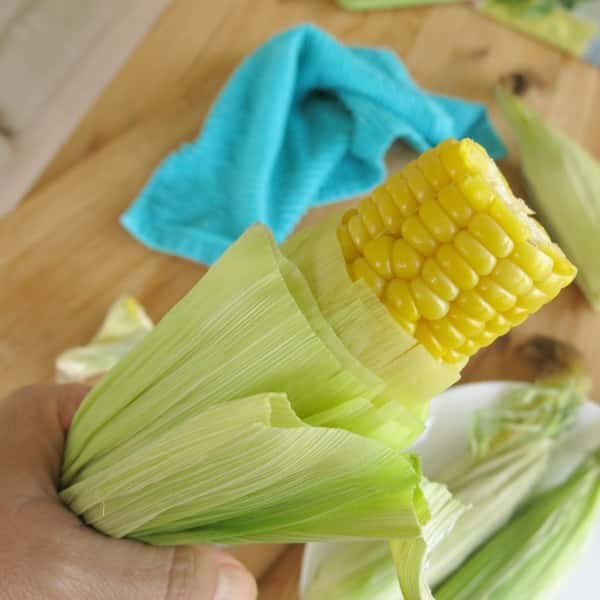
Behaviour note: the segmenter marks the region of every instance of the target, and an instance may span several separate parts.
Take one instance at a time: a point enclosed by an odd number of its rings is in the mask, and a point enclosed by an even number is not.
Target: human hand
[[[155,547],[128,540],[111,539],[86,526],[62,504],[56,490],[60,473],[66,433],[76,410],[89,388],[77,385],[48,385],[23,388],[0,402],[0,583],[0,600],[252,600],[256,598],[256,584],[249,572],[232,557],[211,547]]]

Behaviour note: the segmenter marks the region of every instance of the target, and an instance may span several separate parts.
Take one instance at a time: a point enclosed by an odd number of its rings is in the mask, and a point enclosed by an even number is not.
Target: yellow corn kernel
[[[467,291],[462,291],[459,295],[455,305],[472,318],[485,322],[494,317],[496,313],[496,311],[481,295],[474,290]]]
[[[386,287],[383,297],[384,303],[403,320],[409,322],[415,322],[420,316],[408,285],[405,281],[394,279]]]
[[[369,264],[379,275],[385,279],[392,279],[393,275],[392,270],[392,247],[394,244],[394,240],[391,236],[383,235],[375,239],[371,240],[365,244],[363,251],[364,256]]]
[[[559,275],[556,273],[552,273],[544,279],[537,282],[536,287],[540,289],[547,296],[549,300],[553,299],[560,291],[564,287],[570,283],[571,278]]]
[[[448,139],[438,145],[437,150],[439,156],[442,164],[451,177],[455,178],[458,176],[471,171],[470,167],[465,159],[464,150],[464,146],[461,146],[463,142],[458,142],[453,139]]]
[[[414,337],[417,325],[416,322],[412,322],[403,320],[399,320],[399,315],[393,315],[396,319],[405,332]]]
[[[463,360],[467,357],[458,350],[449,349],[445,352],[443,356],[443,361],[450,363],[456,363]]]
[[[471,356],[476,353],[479,347],[473,340],[469,339],[458,349],[458,352],[466,356]]]
[[[530,236],[530,230],[527,224],[512,210],[500,198],[496,197],[492,203],[488,210],[489,213],[512,239],[515,242],[525,242]]]
[[[501,336],[507,333],[512,327],[511,321],[501,314],[498,314],[486,324],[486,328],[497,336]]]
[[[429,322],[429,327],[436,338],[448,349],[455,349],[461,346],[465,341],[465,337],[446,317],[441,319]]]
[[[443,346],[435,337],[428,326],[423,320],[418,322],[415,332],[415,338],[426,347],[431,354],[436,357],[442,357],[445,352],[445,348]]]
[[[403,316],[388,305],[386,305],[388,311],[395,320],[401,327],[405,332],[414,337],[414,335],[416,328],[416,323],[411,321],[407,321]]]
[[[534,286],[528,293],[518,298],[516,305],[527,310],[531,313],[535,312],[548,301],[548,297],[541,290]]]
[[[418,208],[418,202],[410,190],[407,183],[403,178],[399,172],[389,180],[385,186],[386,189],[390,194],[395,204],[400,211],[403,218],[409,217],[417,212]]]
[[[402,172],[407,182],[409,187],[416,199],[420,202],[422,202],[427,199],[433,199],[435,196],[435,192],[433,188],[429,183],[422,172],[418,167],[416,162],[412,161],[404,168]]]
[[[551,239],[548,233],[541,223],[536,219],[530,215],[530,222],[535,238],[546,242],[551,243]],[[532,210],[527,214],[534,214]]]
[[[385,286],[385,282],[369,265],[365,258],[361,257],[353,262],[350,268],[352,279],[355,281],[361,279],[373,290],[378,297],[381,297]]]
[[[345,214],[337,233],[351,279],[363,279],[382,300],[400,327],[420,341],[435,356],[446,362],[464,361],[482,346],[487,346],[540,307],[571,281],[576,271],[560,250],[538,231],[523,202],[515,198],[504,201],[504,190],[498,195],[496,185],[502,176],[484,150],[472,140],[447,140],[435,149],[424,154],[372,193],[370,198]]]
[[[489,183],[480,175],[471,175],[458,180],[458,187],[474,210],[478,211],[482,211],[488,208],[494,200],[494,193]]]
[[[341,223],[345,225],[348,223],[352,216],[358,214],[358,211],[354,208],[346,210],[342,216]]]
[[[428,256],[432,255],[438,245],[435,240],[424,226],[418,216],[414,215],[407,218],[402,225],[402,235],[406,242],[423,255]]]
[[[402,239],[398,239],[393,244],[391,251],[391,266],[394,274],[398,277],[405,279],[410,279],[414,277],[418,274],[421,267],[422,260],[421,255],[414,250],[407,242]]]
[[[479,275],[487,275],[493,270],[496,264],[496,257],[490,252],[468,232],[463,230],[458,233],[455,238],[453,244],[466,261],[472,266]]]
[[[347,228],[354,244],[360,251],[367,242],[371,239],[367,230],[359,214],[353,214],[350,218],[347,224]]]
[[[530,277],[518,266],[511,259],[501,259],[498,263],[491,276],[498,283],[509,292],[517,296],[527,293],[532,288],[533,283]]]
[[[485,347],[491,344],[498,336],[492,332],[488,330],[483,330],[481,333],[473,338],[472,339],[479,348]]]
[[[450,309],[447,316],[448,320],[466,337],[472,337],[479,334],[484,329],[484,322],[473,318],[453,305]]]
[[[456,224],[461,227],[466,225],[469,221],[473,213],[472,208],[454,183],[444,187],[439,194],[439,203]]]
[[[372,198],[377,208],[382,221],[387,231],[393,234],[399,234],[401,231],[401,227],[403,219],[402,214],[395,204],[390,194],[385,187],[381,186],[373,190]]]
[[[379,215],[379,213],[373,201],[369,198],[365,198],[358,204],[358,211],[369,234],[373,238],[384,232],[384,225]]]
[[[512,327],[516,326],[523,322],[530,314],[526,309],[521,307],[516,306],[511,309],[505,312],[504,315],[510,322]]]
[[[514,248],[514,244],[512,240],[502,228],[494,221],[492,217],[484,213],[478,213],[473,216],[468,225],[468,229],[478,241],[479,241],[491,252],[498,258],[503,258],[509,255]]]
[[[346,263],[349,263],[358,258],[359,254],[345,225],[339,225],[337,229],[337,235],[344,257]]]
[[[527,242],[515,243],[515,247],[511,255],[511,259],[523,269],[524,269],[534,282],[545,278],[552,272],[553,266],[553,260],[546,254],[532,244]]]
[[[470,138],[465,138],[460,141],[461,149],[467,168],[475,172],[487,172],[491,169],[495,169],[500,177],[502,177],[495,164],[482,146]]]
[[[423,280],[438,296],[447,301],[451,301],[455,299],[459,293],[459,289],[449,277],[444,272],[434,259],[428,257],[422,266],[421,276]]]
[[[561,249],[557,245],[550,243],[552,244],[545,245],[542,249],[554,262],[553,271],[558,274],[568,277],[574,277],[576,273],[576,268],[568,259]]]
[[[451,180],[448,174],[442,165],[434,148],[425,152],[417,159],[417,163],[428,181],[434,189],[438,191],[451,182]]]
[[[409,285],[418,311],[426,320],[435,320],[440,319],[446,315],[449,309],[449,303],[438,296],[420,279],[413,279]]]
[[[516,302],[516,297],[492,279],[486,278],[482,278],[477,289],[478,292],[483,298],[487,302],[495,309],[499,312],[503,312],[513,307]]]
[[[425,199],[421,204],[419,211],[419,215],[426,228],[432,233],[435,238],[441,242],[446,242],[451,241],[458,229],[454,223],[438,204],[434,199]]]
[[[477,285],[479,278],[476,272],[472,268],[451,245],[447,244],[440,247],[436,254],[437,261],[446,273],[461,290],[468,290],[473,288]]]

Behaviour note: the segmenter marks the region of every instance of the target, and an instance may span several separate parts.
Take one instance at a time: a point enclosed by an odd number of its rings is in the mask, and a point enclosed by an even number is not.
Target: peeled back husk
[[[56,360],[56,379],[58,383],[80,382],[89,383],[95,381],[105,374],[115,365],[148,333],[152,330],[153,324],[150,318],[136,299],[130,296],[125,296],[116,300],[110,308],[99,330],[89,344],[64,351]]]
[[[600,449],[591,454],[566,481],[534,498],[518,512],[516,516],[481,548],[436,591],[436,600],[471,600],[475,598],[485,598],[491,600],[503,600],[510,598],[545,599],[582,550],[591,528],[600,515]]]
[[[302,600],[324,597],[334,600],[380,600],[431,599],[430,587],[435,587],[467,558],[474,550],[507,521],[514,512],[532,492],[546,471],[549,459],[563,433],[571,427],[584,396],[587,380],[574,370],[536,384],[522,384],[505,394],[497,405],[474,414],[468,455],[449,467],[432,475],[445,483],[455,499],[468,509],[461,512],[440,538],[420,547],[415,540],[401,540],[391,543],[396,565],[383,542],[323,544],[308,544],[311,561],[320,563],[306,587],[309,592]],[[432,528],[433,519],[425,528]]]
[[[381,379],[354,356],[323,315],[299,269],[279,251],[265,227],[252,227],[165,318],[90,392],[75,417],[68,437],[61,483],[61,498],[88,523],[112,537],[131,537],[158,544],[302,541],[318,539],[417,537],[430,514],[420,486],[421,476],[418,459],[381,443],[387,424],[373,398],[386,387]],[[388,435],[399,432],[408,440],[419,434],[423,423],[398,401],[396,413],[389,416]]]
[[[305,574],[306,584],[300,600],[319,600],[326,598],[333,600],[413,600],[431,597],[424,577],[428,552],[448,533],[466,508],[453,498],[445,486],[424,480],[422,486],[432,514],[430,521],[425,525],[421,536],[393,541],[389,544],[377,541],[365,542],[348,542],[309,544],[306,551],[317,566],[313,571]],[[397,566],[392,559],[394,553],[399,553],[405,558]],[[403,585],[400,591],[399,579]]]

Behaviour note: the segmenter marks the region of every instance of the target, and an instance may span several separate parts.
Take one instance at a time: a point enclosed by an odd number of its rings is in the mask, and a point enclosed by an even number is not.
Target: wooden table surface
[[[488,103],[494,120],[512,148],[506,129],[491,103],[493,88],[501,79],[523,73],[530,84],[524,96],[554,122],[600,158],[600,72],[537,42],[507,30],[462,5],[363,13],[347,13],[328,0],[223,0],[218,2],[174,0],[50,165],[32,193],[17,210],[0,221],[0,395],[21,384],[53,379],[53,358],[65,348],[85,342],[93,335],[110,303],[122,292],[136,295],[156,320],[178,300],[206,270],[202,266],[147,250],[119,227],[117,220],[164,154],[196,135],[219,89],[240,60],[275,32],[299,22],[313,21],[347,43],[390,46],[403,58],[417,81],[428,89]],[[531,333],[545,333],[576,343],[595,372],[597,398],[600,390],[600,351],[600,318],[589,310],[574,286],[507,337],[474,359],[466,372],[466,378],[509,377],[513,374],[505,358],[508,349]],[[292,600],[295,595],[301,548],[291,547],[261,579],[261,599]],[[260,574],[278,549],[271,547],[243,551],[256,572]],[[517,189],[523,189],[512,157],[502,165]],[[307,218],[319,218],[318,210]]]

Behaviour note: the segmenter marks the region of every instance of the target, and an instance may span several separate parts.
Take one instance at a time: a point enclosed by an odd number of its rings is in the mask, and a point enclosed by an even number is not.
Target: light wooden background
[[[64,349],[90,339],[112,300],[126,291],[137,296],[156,320],[205,272],[203,266],[151,252],[129,237],[118,225],[117,218],[135,196],[155,166],[168,151],[196,135],[215,96],[239,61],[275,32],[299,22],[313,21],[348,43],[391,46],[404,59],[417,81],[431,90],[487,102],[501,133],[507,133],[490,101],[495,84],[520,72],[531,83],[524,96],[551,120],[600,158],[600,71],[504,28],[461,5],[368,13],[350,13],[339,10],[331,0],[226,0],[215,2],[174,0],[44,173],[33,192],[17,210],[0,221],[0,395],[20,384],[53,378],[53,358]],[[508,349],[531,333],[547,333],[578,344],[596,378],[596,398],[600,389],[600,316],[593,314],[573,287],[522,326],[473,360],[465,376],[474,379],[515,374],[506,359]],[[293,600],[301,549],[293,546],[261,579],[261,599]],[[245,550],[257,573],[273,557],[274,548]],[[502,165],[518,189],[522,185],[512,159]],[[319,218],[318,210],[307,218]]]
[[[167,4],[168,0],[14,0],[1,0],[0,8],[0,216],[8,211],[21,199],[68,136]]]

